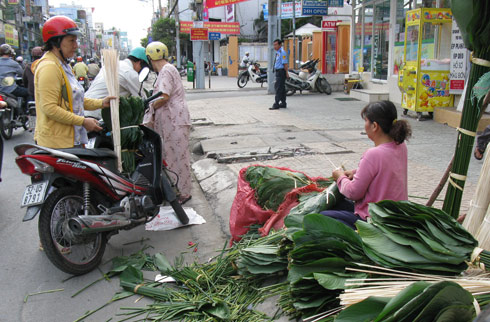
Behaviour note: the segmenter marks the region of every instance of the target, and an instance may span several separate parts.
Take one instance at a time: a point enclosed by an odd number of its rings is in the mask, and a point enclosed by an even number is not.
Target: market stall
[[[417,112],[417,116],[420,121],[423,112],[427,112],[432,116],[435,107],[449,107],[453,105],[453,96],[449,92],[450,54],[452,14],[450,9],[421,8],[406,12],[404,59],[405,63],[399,74],[399,87],[402,93],[402,104],[405,116],[409,110]]]

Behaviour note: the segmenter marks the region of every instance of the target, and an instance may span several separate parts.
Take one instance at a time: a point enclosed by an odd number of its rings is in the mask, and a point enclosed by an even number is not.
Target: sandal
[[[474,155],[474,157],[478,160],[482,160],[484,153],[485,152],[479,149],[480,148],[475,148]]]
[[[179,203],[182,205],[186,203],[187,202],[192,199],[192,196],[190,195],[186,195],[188,196],[183,196],[179,197]]]

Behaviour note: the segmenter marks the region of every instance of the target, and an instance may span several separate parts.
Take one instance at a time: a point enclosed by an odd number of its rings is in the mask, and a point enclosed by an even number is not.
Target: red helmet
[[[50,39],[54,37],[64,36],[69,35],[81,36],[81,32],[79,30],[77,25],[74,21],[67,17],[63,16],[56,16],[47,20],[43,26],[42,31],[43,40],[45,43]]]
[[[81,56],[78,56],[77,58],[77,62],[82,62],[83,60]]]

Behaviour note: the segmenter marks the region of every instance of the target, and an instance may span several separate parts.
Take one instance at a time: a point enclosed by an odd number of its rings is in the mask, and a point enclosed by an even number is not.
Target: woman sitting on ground
[[[332,176],[336,181],[340,191],[345,197],[334,209],[322,212],[322,214],[334,218],[355,229],[354,223],[359,219],[364,220],[369,216],[368,209],[368,203],[389,199],[397,201],[408,200],[407,175],[407,145],[403,142],[411,136],[411,128],[407,121],[397,119],[397,111],[395,105],[389,101],[381,101],[368,104],[361,112],[361,115],[365,122],[365,131],[369,139],[374,142],[375,147],[369,149],[363,154],[357,169],[348,171],[337,169],[333,171]]]

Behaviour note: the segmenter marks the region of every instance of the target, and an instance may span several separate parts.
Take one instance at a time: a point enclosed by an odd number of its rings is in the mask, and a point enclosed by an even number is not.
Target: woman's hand
[[[345,175],[345,171],[341,168],[339,168],[335,169],[332,173],[332,176],[335,181],[337,181],[339,177],[340,178],[343,175]]]
[[[117,97],[113,96],[108,96],[104,98],[102,103],[102,107],[104,108],[106,107],[110,107],[110,101],[113,100],[117,99]]]
[[[344,175],[347,176],[348,179],[351,180],[353,179],[354,175],[354,170],[348,170],[344,172]]]
[[[169,99],[169,96],[166,94],[161,94],[163,95],[159,97],[153,101],[152,106],[154,110],[156,110],[163,106]]]
[[[85,118],[83,122],[83,126],[88,132],[95,131],[97,132],[102,130],[102,129],[99,125],[98,121],[96,119],[92,118]]]

